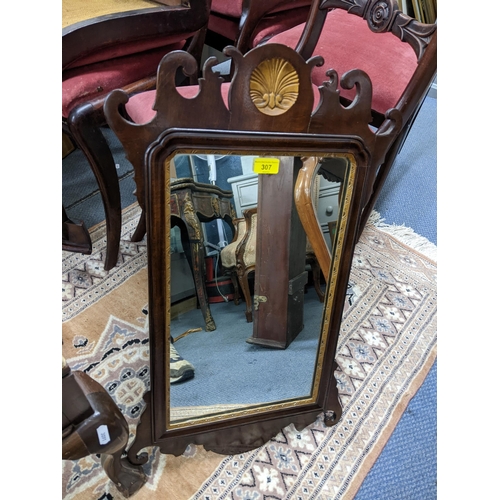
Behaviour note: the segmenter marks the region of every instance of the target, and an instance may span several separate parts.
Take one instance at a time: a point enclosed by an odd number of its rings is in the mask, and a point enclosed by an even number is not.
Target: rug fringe
[[[390,235],[429,258],[437,262],[437,246],[426,238],[418,234],[411,228],[403,225],[387,224],[377,211],[373,210],[367,222],[382,231]]]

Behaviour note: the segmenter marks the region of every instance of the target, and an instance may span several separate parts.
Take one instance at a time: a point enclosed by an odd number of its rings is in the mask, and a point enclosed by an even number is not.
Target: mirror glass
[[[329,320],[324,311],[330,301],[328,287],[334,287],[336,272],[326,277],[321,273],[310,244],[296,211],[293,190],[296,178],[305,158],[268,154],[210,154],[205,151],[184,153],[178,151],[168,160],[170,164],[170,275],[170,294],[166,305],[170,320],[171,354],[167,400],[169,404],[168,426],[172,428],[265,410],[271,407],[294,405],[314,398],[319,379],[318,361],[322,359]],[[325,242],[332,251],[334,261],[341,259],[336,247],[341,247],[343,235],[341,214],[348,211],[350,177],[355,167],[352,155],[329,153],[315,159],[317,174],[313,177],[311,197]],[[250,315],[241,286],[239,304],[235,304],[238,267],[250,266],[247,282],[251,297]],[[287,346],[267,343],[266,335],[274,335],[281,328],[273,313],[286,317]],[[206,291],[208,307],[215,329],[210,330],[210,321],[200,305],[200,287]],[[264,281],[274,290],[283,290],[285,303],[274,300],[278,292],[260,294]],[[269,226],[259,228],[260,217],[267,218]],[[205,275],[203,284],[196,279],[196,275]],[[279,173],[267,173],[266,169],[277,168]],[[265,259],[265,272],[258,275]],[[288,188],[280,189],[288,181]]]

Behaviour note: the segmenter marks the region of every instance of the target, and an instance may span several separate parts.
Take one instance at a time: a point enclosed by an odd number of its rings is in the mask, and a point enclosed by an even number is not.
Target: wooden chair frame
[[[171,34],[172,36],[185,34],[187,39],[184,49],[200,61],[206,32],[210,2],[205,0],[194,0],[191,5],[183,5],[181,1],[173,0],[167,5],[101,16],[77,23],[64,28],[62,32],[62,67],[63,71],[76,61],[96,52],[121,44],[130,44]],[[62,129],[84,153],[96,178],[102,198],[106,222],[107,246],[104,266],[107,271],[116,265],[120,246],[122,220],[119,182],[114,159],[100,128],[107,124],[102,109],[107,93],[77,105],[72,109],[67,118],[62,120]],[[136,82],[121,88],[129,95],[154,88],[156,83],[156,74],[138,78]],[[81,252],[81,245],[79,241],[73,242],[66,239],[64,250]],[[89,254],[92,248],[87,248]]]

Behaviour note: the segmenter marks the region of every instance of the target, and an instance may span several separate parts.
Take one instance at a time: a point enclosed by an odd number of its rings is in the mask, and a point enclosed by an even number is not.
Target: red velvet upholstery
[[[143,53],[150,50],[162,47],[166,47],[165,51],[169,51],[168,46],[180,43],[185,43],[185,40],[195,33],[187,33],[180,37],[179,35],[150,38],[143,40],[136,40],[114,44],[106,47],[101,47],[97,50],[93,52],[85,54],[80,58],[73,61],[67,66],[62,68],[64,71],[68,69],[84,66],[125,56],[134,54]]]
[[[157,71],[158,65],[164,55],[173,50],[183,49],[184,41],[168,46],[163,46],[145,52],[137,53],[76,67],[63,72],[62,93],[62,117],[67,118],[71,110],[77,105],[100,96],[104,96],[112,90],[130,84],[148,76],[154,76]]]
[[[156,112],[153,109],[153,107],[156,95],[156,90],[151,90],[131,96],[125,107],[127,112],[134,123],[141,124],[147,123],[154,118]],[[199,86],[197,85],[190,86],[177,87],[179,94],[186,98],[193,98],[198,94]],[[226,82],[221,85],[221,94],[224,102],[228,107],[228,95],[230,83]],[[314,109],[319,104],[320,98],[319,90],[313,85],[314,97]]]
[[[328,69],[335,69],[340,77],[349,70],[357,68],[361,69],[369,75],[373,86],[373,109],[383,113],[395,105],[406,87],[417,66],[417,58],[412,48],[390,33],[376,34],[370,30],[365,20],[340,9],[331,11],[328,15],[316,48],[313,54],[323,56],[326,64],[313,70],[313,82],[319,86],[328,78],[324,75]],[[295,47],[304,28],[303,24],[279,34],[271,39],[269,43],[281,43],[290,47]],[[356,91],[341,89],[341,95],[352,100]],[[397,59],[397,65],[392,64]]]
[[[287,30],[291,29],[304,22],[309,13],[310,7],[297,8],[287,12],[286,16],[277,14],[267,16],[259,23],[252,41],[252,48],[262,43],[266,43],[271,38]]]
[[[264,16],[258,23],[255,29],[251,43],[251,48],[266,41],[266,39],[291,28],[305,21],[309,13],[311,3],[305,0],[302,2],[298,2],[299,6],[284,1],[277,6]],[[240,18],[242,14],[242,0],[237,1],[227,0],[213,0],[208,25],[208,29],[213,32],[235,41],[239,33],[239,28]]]
[[[213,15],[211,14],[209,18],[208,25],[208,30],[221,35],[230,40],[236,40],[239,32],[239,19],[235,18],[229,18],[221,16]]]
[[[238,20],[241,16],[243,8],[243,0],[212,0],[211,8],[211,12],[223,15],[229,17],[237,18]],[[283,0],[282,3],[272,10],[271,13],[287,11],[290,10],[294,10],[296,7],[292,5],[292,7],[288,1]],[[260,1],[266,1],[264,0],[257,0]]]
[[[212,0],[211,7],[211,12],[217,13],[222,15],[239,19],[242,13],[242,8],[243,0]]]

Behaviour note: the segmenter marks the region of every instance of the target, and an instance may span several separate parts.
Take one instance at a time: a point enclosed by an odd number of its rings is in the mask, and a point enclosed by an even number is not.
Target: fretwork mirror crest
[[[327,73],[329,80],[317,90],[311,83],[311,68],[322,64],[321,56],[306,60],[284,45],[266,44],[243,55],[231,46],[224,52],[234,60],[235,73],[228,85],[212,69],[216,61],[210,58],[205,64],[196,97],[187,99],[175,87],[175,74],[180,66],[188,75],[198,71],[193,58],[183,51],[167,54],[159,66],[154,120],[140,126],[124,118],[119,111],[128,98],[121,90],[111,94],[105,104],[106,118],[132,159],[144,154],[143,186],[138,171],[138,198],[146,214],[148,239],[149,313],[151,376],[151,391],[145,397],[147,405],[128,457],[133,464],[145,463],[140,450],[150,445],[158,445],[163,453],[182,454],[189,443],[200,444],[209,450],[233,455],[262,445],[292,422],[299,430],[315,421],[323,411],[326,425],[337,424],[342,412],[335,380],[335,355],[360,213],[360,205],[373,149],[386,149],[402,127],[398,110],[389,111],[380,133],[370,130],[371,84],[367,74],[355,69],[339,79],[334,70]],[[201,194],[191,191],[182,200],[172,186],[181,182],[171,180],[171,166],[178,168],[184,158],[194,155],[219,155],[239,159],[251,156],[259,159],[256,235],[253,322],[231,320],[230,336],[224,337],[221,318],[212,310],[217,329],[187,336],[204,347],[200,364],[211,357],[225,369],[227,363],[237,367],[213,384],[209,385],[213,370],[195,372],[195,378],[178,385],[170,384],[170,337],[175,327],[171,303],[171,221],[182,203],[186,218],[186,235],[190,230],[191,251],[197,253],[202,243],[197,221],[222,216],[221,201],[213,189]],[[325,266],[325,302],[318,301],[313,294],[303,294],[306,286],[305,253],[308,239],[314,251],[319,237],[323,239],[314,208],[313,181],[317,173],[337,179],[338,207],[330,261]],[[347,109],[340,104],[337,85],[357,88],[357,96]],[[270,175],[263,170],[268,159],[277,160],[278,172]],[[298,350],[302,360],[291,366],[288,354]],[[292,372],[286,381],[278,375],[285,365]],[[225,351],[231,349],[231,360],[222,361]],[[284,340],[280,343],[274,336],[281,330]],[[239,383],[236,376],[241,370],[244,382]],[[196,185],[189,180],[182,180],[183,186]],[[190,393],[190,382],[199,389]],[[215,400],[206,397],[215,392]]]

